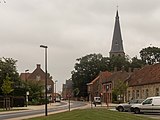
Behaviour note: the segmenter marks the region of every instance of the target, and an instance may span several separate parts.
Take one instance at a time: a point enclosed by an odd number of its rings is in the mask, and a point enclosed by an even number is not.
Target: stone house
[[[152,65],[148,65],[139,70],[137,70],[132,74],[128,80],[128,86],[129,86],[127,90],[127,100],[134,99],[144,99],[148,97],[155,96],[159,96],[160,94],[160,63]]]
[[[40,84],[45,85],[45,73],[41,68],[40,64],[37,64],[37,66],[35,70],[31,73],[27,72],[23,73],[20,74],[20,79],[27,82],[32,81],[34,82],[35,81],[39,83]],[[48,98],[50,98],[53,103],[54,97],[54,83],[52,79],[53,78],[48,78],[47,81],[47,94]]]

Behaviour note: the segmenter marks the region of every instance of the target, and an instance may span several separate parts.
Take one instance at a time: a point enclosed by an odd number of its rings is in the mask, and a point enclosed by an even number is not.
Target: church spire
[[[115,22],[114,31],[112,40],[112,44],[110,53],[110,57],[116,56],[120,56],[124,57],[125,55],[123,48],[123,43],[122,39],[120,26],[119,19],[118,8],[116,12]]]

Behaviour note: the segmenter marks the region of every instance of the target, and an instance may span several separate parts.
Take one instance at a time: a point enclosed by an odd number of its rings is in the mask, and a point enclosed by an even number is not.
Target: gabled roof
[[[134,72],[129,79],[129,83],[128,81],[129,86],[135,86],[144,85],[151,84],[160,83],[160,63],[152,65],[148,65],[143,68],[139,70]]]
[[[106,81],[109,76],[111,76],[112,73],[107,71],[103,72],[100,72],[100,73],[95,79],[91,81],[88,85],[93,84],[98,80],[102,80],[100,81],[102,82]]]
[[[21,73],[20,75],[20,79],[25,81],[26,80],[27,80],[31,73]]]
[[[131,73],[124,71],[118,71],[116,72],[115,72],[108,78],[106,82],[111,82],[119,80],[124,81],[125,81],[130,77]]]

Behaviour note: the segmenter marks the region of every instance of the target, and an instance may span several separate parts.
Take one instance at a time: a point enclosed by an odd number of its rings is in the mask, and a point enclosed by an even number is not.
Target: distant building
[[[117,9],[115,20],[114,32],[113,33],[112,44],[110,52],[110,57],[118,56],[125,57],[125,53],[123,47],[123,42],[121,32],[119,20],[118,10]]]
[[[71,79],[68,80],[67,79],[65,84],[63,84],[62,89],[62,95],[63,99],[68,99],[68,97],[73,97],[73,83]]]
[[[37,68],[31,73],[21,73],[20,75],[20,79],[27,82],[28,81],[35,81],[39,82],[39,84],[45,85],[45,73],[41,68],[40,64],[37,64]],[[52,79],[50,78],[48,78],[47,81],[47,95],[49,98],[50,96],[53,101],[54,98],[54,83]]]

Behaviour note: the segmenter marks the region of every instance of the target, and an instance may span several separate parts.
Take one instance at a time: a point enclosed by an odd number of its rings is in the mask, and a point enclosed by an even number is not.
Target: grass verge
[[[31,120],[155,120],[153,119],[144,117],[136,116],[135,115],[124,112],[111,111],[106,109],[84,109],[80,110],[74,110],[70,112],[66,112],[50,115],[46,117],[45,116],[36,118],[28,119]]]

